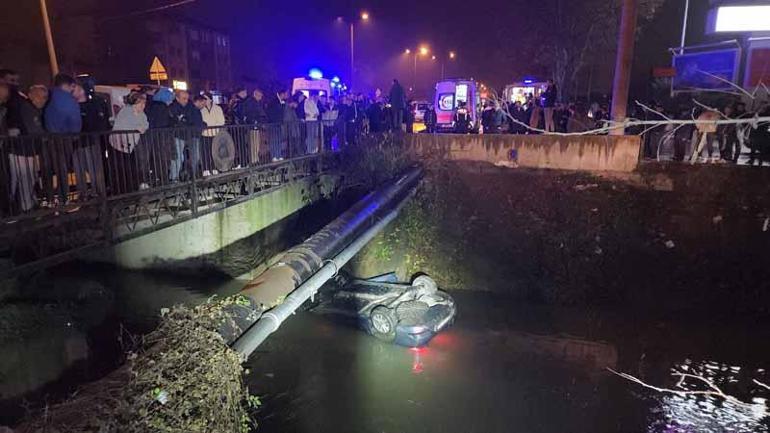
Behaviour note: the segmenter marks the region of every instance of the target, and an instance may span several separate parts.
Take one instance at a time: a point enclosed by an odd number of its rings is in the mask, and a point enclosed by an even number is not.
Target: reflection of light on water
[[[424,371],[424,367],[421,359],[421,355],[427,351],[427,348],[411,348],[410,351],[413,355],[412,370],[411,370],[413,374],[419,374]]]
[[[685,372],[699,376],[710,381],[722,389],[725,394],[738,398],[745,404],[731,402],[717,396],[660,394],[660,407],[656,412],[659,419],[650,426],[647,432],[654,433],[664,432],[669,433],[765,433],[770,432],[767,423],[769,414],[765,398],[738,395],[736,384],[763,376],[764,370],[759,370],[740,376],[741,368],[709,361],[697,363],[687,360],[682,365],[671,369],[673,373]],[[704,390],[703,383],[687,380],[681,388],[688,391]]]

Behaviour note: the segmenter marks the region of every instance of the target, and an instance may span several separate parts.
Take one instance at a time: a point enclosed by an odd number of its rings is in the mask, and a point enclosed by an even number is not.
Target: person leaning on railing
[[[34,190],[37,179],[37,169],[36,158],[40,153],[42,145],[42,135],[46,133],[43,123],[43,110],[48,100],[48,89],[41,85],[35,85],[29,89],[28,98],[21,101],[19,106],[20,132],[22,137],[14,141],[10,151],[10,165],[11,197],[17,199],[21,211],[25,212],[34,208],[36,204],[36,199]]]
[[[134,150],[140,142],[140,137],[150,126],[144,111],[146,100],[146,95],[134,92],[128,95],[125,99],[126,104],[116,116],[113,128],[114,133],[110,135],[110,147],[108,169],[111,189],[113,194],[121,194],[137,190],[139,181],[136,157]]]
[[[203,107],[199,109],[202,116],[202,121],[206,124],[207,128],[203,132],[203,142],[201,151],[201,155],[203,168],[203,177],[217,173],[213,166],[212,149],[213,140],[220,132],[225,124],[225,117],[222,108],[213,102],[213,97],[210,93],[206,93],[202,95],[203,97]]]

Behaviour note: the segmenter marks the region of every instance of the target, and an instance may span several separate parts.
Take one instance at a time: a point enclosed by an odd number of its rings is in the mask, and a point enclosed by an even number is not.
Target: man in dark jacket
[[[251,98],[248,98],[244,101],[240,105],[244,123],[252,125],[262,125],[268,123],[268,116],[264,102],[264,96],[261,90],[255,89]]]
[[[558,93],[557,88],[553,80],[549,79],[547,82],[547,87],[541,96],[541,100],[544,112],[545,124],[545,130],[549,132],[555,132],[554,110]]]
[[[394,79],[390,92],[390,103],[392,108],[393,118],[393,126],[394,130],[400,131],[404,122],[404,110],[406,107],[406,96],[403,88],[397,79]]]
[[[45,86],[39,85],[31,87],[28,93],[28,98],[22,99],[18,114],[20,123],[16,126],[20,127],[20,131],[24,138],[10,142],[9,152],[11,197],[16,198],[19,211],[26,212],[32,209],[36,203],[34,189],[34,185],[37,179],[37,171],[35,167],[35,156],[39,153],[42,146],[42,136],[45,132],[42,119],[42,111],[48,101],[48,90]]]
[[[287,133],[284,129],[283,125],[288,96],[288,90],[282,89],[276,93],[276,95],[269,100],[267,107],[267,114],[270,124],[268,132],[270,139],[270,149],[273,161],[278,161],[283,159],[283,153],[282,151],[283,143],[286,139]]]
[[[145,108],[145,114],[148,120],[149,130],[141,136],[142,144],[136,148],[138,152],[137,158],[140,166],[140,173],[143,177],[140,184],[140,188],[149,187],[151,183],[159,181],[161,185],[169,183],[169,172],[163,167],[169,167],[172,159],[171,155],[175,152],[175,144],[171,132],[167,129],[172,127],[174,122],[169,111],[169,106],[174,100],[174,94],[171,89],[162,87],[149,99]]]
[[[180,90],[176,92],[175,100],[169,105],[169,112],[171,119],[171,126],[177,128],[174,134],[174,146],[172,150],[169,172],[169,180],[172,182],[178,182],[185,158],[185,149],[191,133],[189,129],[192,124],[190,104],[190,97],[188,92]]]

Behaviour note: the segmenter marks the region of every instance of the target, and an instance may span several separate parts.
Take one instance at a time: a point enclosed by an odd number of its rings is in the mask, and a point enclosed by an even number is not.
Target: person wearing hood
[[[159,89],[147,104],[145,111],[149,124],[149,129],[168,128],[172,126],[172,119],[169,110],[169,106],[174,100],[174,95],[171,89],[163,87]]]
[[[144,111],[146,103],[146,95],[135,91],[125,98],[125,105],[116,116],[113,129],[116,133],[109,136],[110,145],[109,164],[110,183],[113,194],[122,194],[134,191],[138,188],[139,177],[137,172],[136,149],[141,143],[141,135],[147,131],[149,124]]]

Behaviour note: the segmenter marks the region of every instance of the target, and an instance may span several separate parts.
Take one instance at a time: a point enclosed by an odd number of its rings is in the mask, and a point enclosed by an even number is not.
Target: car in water
[[[317,304],[312,310],[324,314],[338,314],[355,318],[359,326],[373,336],[381,340],[409,347],[418,347],[426,345],[434,336],[453,323],[456,313],[456,307],[453,298],[446,292],[439,290],[434,280],[426,275],[417,276],[411,283],[399,283],[394,273],[368,279],[353,279],[346,275],[341,274],[325,285],[319,293]]]

